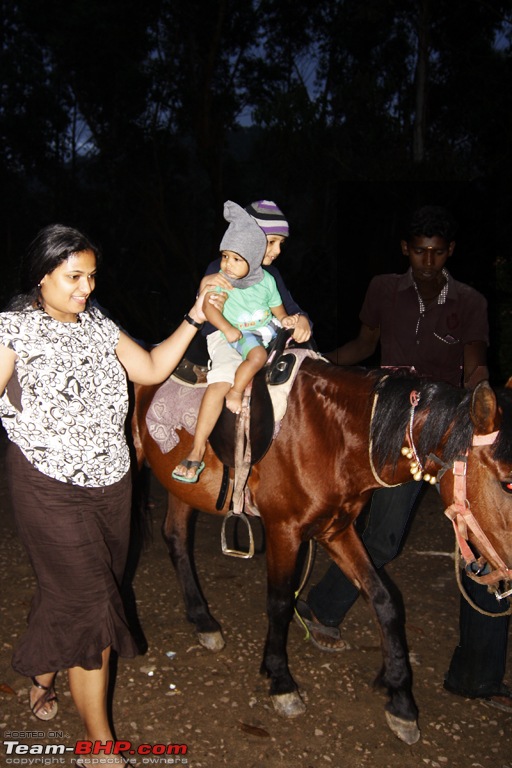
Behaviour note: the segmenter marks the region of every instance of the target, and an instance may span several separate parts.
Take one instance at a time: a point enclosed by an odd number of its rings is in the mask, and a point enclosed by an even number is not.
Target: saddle
[[[268,350],[268,362],[254,377],[250,391],[250,412],[248,434],[250,445],[250,465],[258,463],[265,455],[271,444],[275,429],[275,421],[274,410],[269,387],[286,383],[291,376],[296,359],[292,352],[284,353],[285,349],[298,348],[316,350],[310,342],[295,344],[291,338],[289,330],[281,328]],[[236,464],[236,452],[237,416],[224,406],[216,425],[209,438],[210,445],[221,462],[227,467],[234,468]]]
[[[243,510],[245,505],[251,515],[260,515],[247,494],[246,484],[252,467],[264,457],[279,429],[286,410],[288,394],[304,357],[321,357],[313,343],[300,344],[290,343],[290,332],[281,328],[269,351],[267,364],[254,378],[244,394],[244,402],[241,414],[234,414],[224,406],[218,421],[209,439],[210,445],[224,467],[216,505],[218,511],[224,508],[232,476],[233,482],[230,508],[223,521],[221,540],[223,554],[250,559],[254,553],[254,541],[250,525]],[[206,385],[207,365],[184,358],[171,376],[158,390],[150,405],[146,418],[149,433],[164,453],[171,451],[179,441],[177,430],[183,427],[193,435],[199,407]],[[229,548],[226,541],[226,522],[233,516],[246,524],[249,537],[249,551]]]
[[[251,464],[255,464],[261,460],[270,446],[274,430],[274,417],[272,403],[266,382],[264,368],[257,373],[252,382],[250,398],[249,434],[250,444]],[[210,446],[224,466],[235,468],[235,441],[238,415],[232,412],[224,406],[220,416],[209,438]],[[248,395],[244,395],[245,400]],[[244,451],[246,447],[244,443]]]

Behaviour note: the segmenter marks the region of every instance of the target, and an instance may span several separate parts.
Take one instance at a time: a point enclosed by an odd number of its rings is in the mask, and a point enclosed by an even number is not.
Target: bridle
[[[468,454],[454,460],[451,467],[433,454],[429,454],[428,458],[442,467],[436,476],[425,472],[415,447],[413,439],[413,429],[415,410],[420,400],[420,393],[413,390],[410,394],[411,410],[406,435],[406,444],[401,453],[410,460],[411,472],[414,480],[424,480],[432,484],[439,481],[446,472],[451,470],[454,478],[453,501],[444,513],[452,522],[458,548],[465,562],[467,576],[481,585],[497,585],[501,581],[508,582],[510,588],[502,592],[496,586],[494,592],[498,602],[512,595],[512,569],[508,567],[496,551],[471,511],[470,504],[466,496],[466,481]],[[473,435],[472,447],[490,445],[494,443],[499,433],[495,431],[485,435]],[[482,554],[477,558],[469,545],[468,529],[472,531],[476,547],[495,563],[495,569],[489,572],[486,558]],[[375,479],[382,487],[395,487],[387,484],[379,477],[374,466],[372,456],[372,443],[370,439],[369,447],[371,468]],[[376,394],[373,404],[371,422],[375,411],[378,394]]]
[[[465,562],[467,575],[475,581],[481,584],[494,585],[501,581],[512,582],[512,570],[505,563],[496,551],[471,511],[470,504],[466,497],[466,480],[468,455],[454,460],[452,470],[454,481],[453,493],[454,499],[451,505],[445,510],[445,514],[452,522],[456,539],[461,555]],[[492,571],[483,572],[487,565],[487,559],[482,555],[477,558],[468,543],[468,528],[473,534],[475,545],[479,552],[485,552],[487,556],[496,565]],[[484,435],[474,435],[472,445],[477,446],[492,445],[498,436],[498,431]],[[501,600],[512,595],[512,588],[501,593],[496,587],[495,592],[497,600]]]

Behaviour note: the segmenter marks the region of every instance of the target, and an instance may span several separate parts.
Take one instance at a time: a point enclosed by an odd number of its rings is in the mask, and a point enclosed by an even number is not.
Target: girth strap
[[[222,510],[226,502],[227,494],[229,486],[229,476],[230,470],[227,465],[223,464],[222,477],[221,484],[218,495],[216,503],[216,508],[218,511]]]
[[[244,394],[241,410],[237,417],[235,439],[235,470],[234,487],[232,503],[233,512],[238,515],[243,511],[244,503],[244,489],[247,482],[251,466],[251,442],[249,437],[250,421],[250,401],[251,383],[247,388]]]

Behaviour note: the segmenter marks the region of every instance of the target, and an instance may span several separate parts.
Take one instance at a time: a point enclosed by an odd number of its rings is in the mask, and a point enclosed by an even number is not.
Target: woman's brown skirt
[[[116,484],[102,488],[85,488],[49,478],[33,467],[16,445],[8,444],[7,467],[12,503],[19,535],[27,551],[38,583],[28,618],[28,627],[13,656],[13,668],[22,675],[31,676],[78,666],[87,669],[99,669],[102,664],[102,651],[109,645],[122,656],[133,657],[138,652],[126,621],[120,590],[128,550],[131,502],[131,483],[129,474]]]

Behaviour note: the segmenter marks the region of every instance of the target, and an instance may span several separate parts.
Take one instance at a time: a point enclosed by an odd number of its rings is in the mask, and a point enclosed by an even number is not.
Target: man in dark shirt
[[[486,354],[488,343],[487,307],[485,298],[473,288],[452,278],[445,266],[455,247],[453,221],[447,211],[434,205],[418,209],[413,216],[407,238],[401,242],[402,252],[409,259],[410,269],[403,275],[388,274],[375,277],[370,283],[360,315],[361,325],[358,337],[326,356],[339,365],[353,365],[372,356],[380,340],[381,366],[411,368],[419,374],[471,389],[488,377]],[[475,610],[461,597],[460,622],[460,642],[454,653],[444,684],[448,691],[470,698],[480,698],[501,709],[512,712],[512,692],[502,683],[505,672],[509,619],[485,616]],[[423,483],[413,481],[397,487],[379,489],[374,492],[362,539],[375,566],[381,568],[397,555],[410,516],[417,502]],[[359,595],[359,591],[333,562],[319,583],[310,590],[307,599],[297,601],[297,610],[309,626],[313,642],[323,650],[338,651],[347,647],[337,627]],[[482,610],[499,614],[500,608],[492,594],[463,574],[463,585],[469,596]]]

